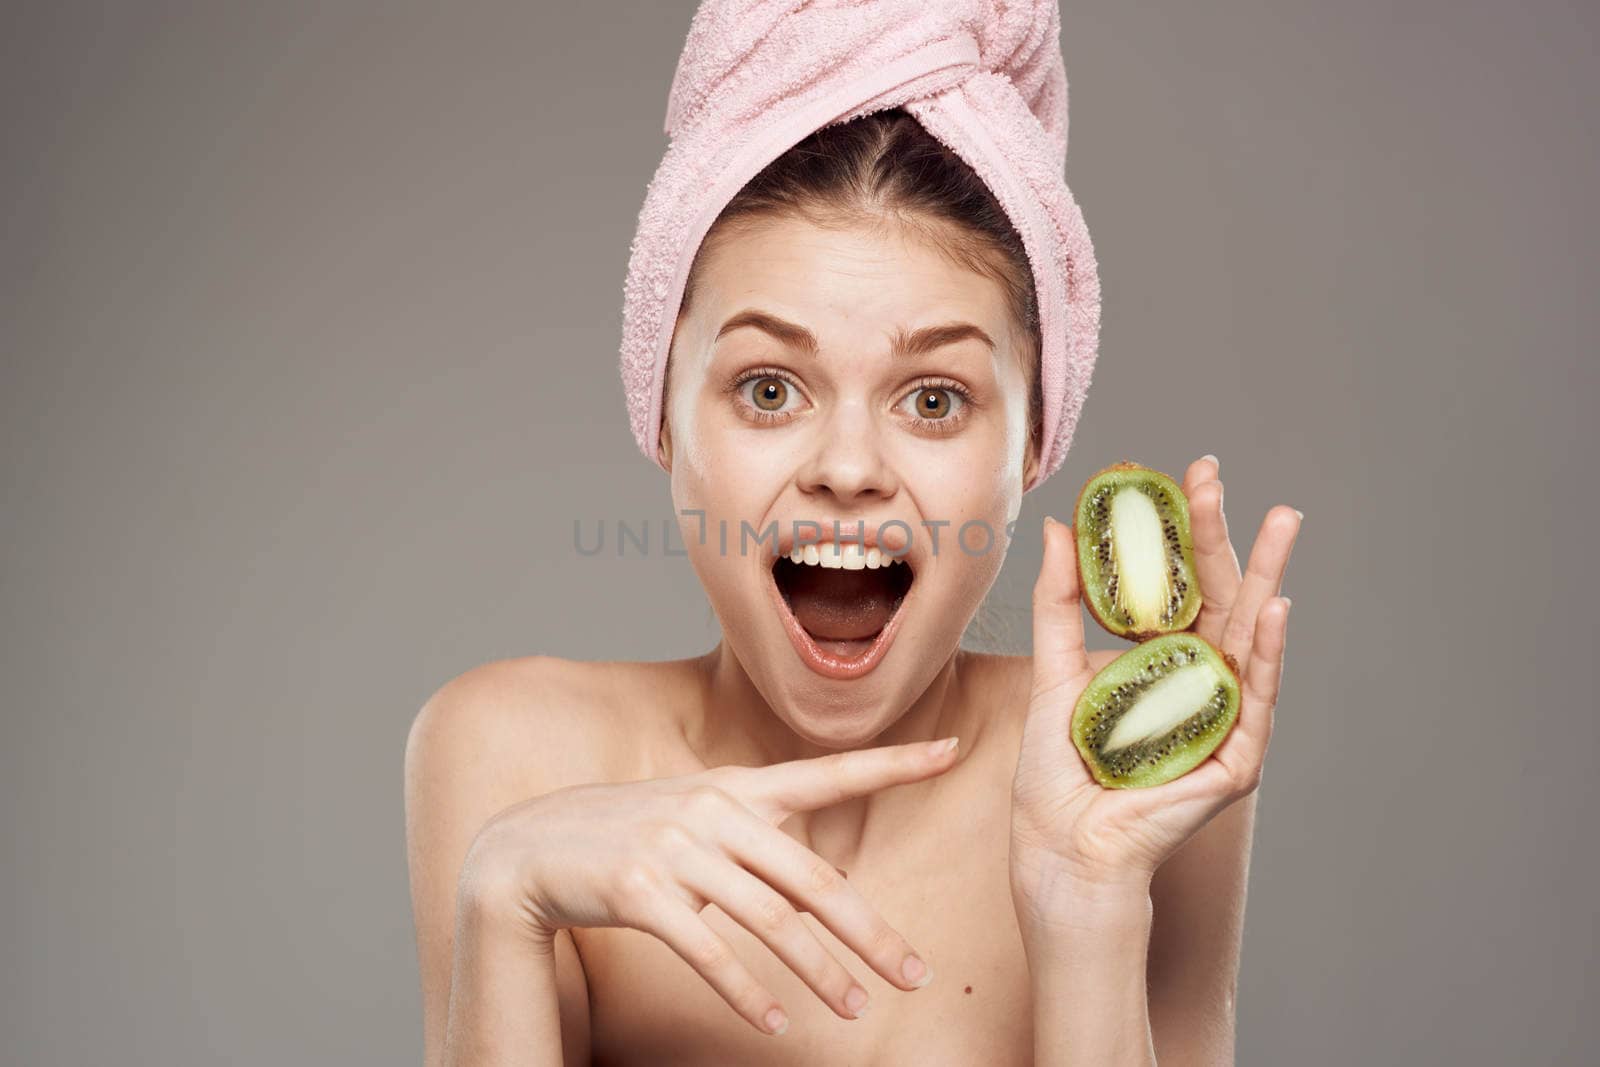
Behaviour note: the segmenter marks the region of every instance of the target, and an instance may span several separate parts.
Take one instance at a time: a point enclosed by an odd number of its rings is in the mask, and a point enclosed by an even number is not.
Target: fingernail
[[[906,980],[919,989],[929,983],[932,977],[932,971],[916,955],[909,955],[903,960],[902,972]]]
[[[1220,463],[1216,455],[1208,453],[1201,457],[1203,459],[1207,459],[1212,461],[1212,463],[1220,469]]]
[[[868,995],[865,990],[859,986],[853,986],[846,995],[845,1002],[847,1009],[858,1018],[867,1010]]]
[[[1294,509],[1297,515],[1302,521],[1304,517],[1303,512],[1298,509]]]
[[[1058,520],[1056,520],[1051,515],[1045,515],[1043,523],[1044,527],[1047,529]]]
[[[1292,605],[1292,601],[1290,597],[1286,596],[1282,596],[1281,598],[1284,602],[1287,608]]]
[[[955,750],[959,742],[959,737],[950,737],[933,743],[932,752],[937,755],[944,755]]]
[[[768,1029],[775,1035],[784,1033],[788,1025],[787,1015],[780,1008],[773,1008],[765,1015],[765,1022]]]

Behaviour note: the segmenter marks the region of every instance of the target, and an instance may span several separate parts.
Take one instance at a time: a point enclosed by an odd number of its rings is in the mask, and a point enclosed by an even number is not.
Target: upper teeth
[[[789,557],[791,562],[828,568],[853,570],[866,569],[880,569],[902,561],[897,557],[884,553],[877,547],[864,548],[858,543],[851,542],[839,543],[826,542],[794,548]]]

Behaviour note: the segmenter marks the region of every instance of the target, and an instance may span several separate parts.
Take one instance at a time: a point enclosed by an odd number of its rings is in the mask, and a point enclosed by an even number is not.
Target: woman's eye
[[[937,386],[918,388],[907,397],[917,417],[928,420],[944,420],[959,410],[964,400],[955,390]]]
[[[772,414],[784,413],[790,401],[799,399],[798,394],[784,379],[774,376],[769,375],[753,378],[744,383],[743,390],[748,401],[759,411]]]

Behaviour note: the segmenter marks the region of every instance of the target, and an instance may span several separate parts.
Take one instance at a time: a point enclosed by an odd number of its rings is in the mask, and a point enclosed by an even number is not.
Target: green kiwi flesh
[[[1094,777],[1102,785],[1115,788],[1155,786],[1175,779],[1202,763],[1221,743],[1237,720],[1240,703],[1240,683],[1234,667],[1206,640],[1191,632],[1159,636],[1129,649],[1098,672],[1080,696],[1071,720],[1071,738]]]
[[[1136,641],[1189,628],[1197,617],[1202,603],[1186,497],[1176,482],[1162,473],[1127,462],[1107,468],[1091,478],[1080,493],[1076,508],[1075,535],[1083,600],[1099,623],[1111,633]]]

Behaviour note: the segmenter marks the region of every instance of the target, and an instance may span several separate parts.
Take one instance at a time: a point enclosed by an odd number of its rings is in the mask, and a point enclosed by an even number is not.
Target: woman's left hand
[[[1147,889],[1155,870],[1219,811],[1257,789],[1271,732],[1284,652],[1289,600],[1277,595],[1301,521],[1301,513],[1283,504],[1268,510],[1243,575],[1228,537],[1216,459],[1206,456],[1190,465],[1181,487],[1188,498],[1203,607],[1193,629],[1240,665],[1241,705],[1236,725],[1209,759],[1178,779],[1153,788],[1103,788],[1091,776],[1070,737],[1070,720],[1078,698],[1095,673],[1085,646],[1073,528],[1058,522],[1046,522],[1044,555],[1033,598],[1033,684],[1013,790],[1011,829],[1011,881],[1022,924],[1064,922],[1076,895]]]

